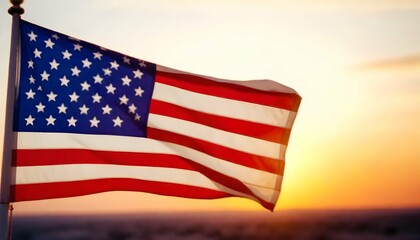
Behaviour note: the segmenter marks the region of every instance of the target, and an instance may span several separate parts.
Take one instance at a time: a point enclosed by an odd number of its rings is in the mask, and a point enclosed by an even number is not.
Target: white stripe
[[[202,140],[229,148],[255,155],[272,158],[278,158],[282,148],[285,148],[286,146],[276,143],[255,138],[221,130],[200,124],[175,118],[153,114],[149,114],[148,127],[154,128],[171,132]]]
[[[211,77],[209,76],[202,75],[186,72],[175,69],[169,68],[164,66],[156,65],[156,70],[162,72],[172,73],[177,74],[186,74],[203,78],[219,82],[223,82],[242,86],[269,92],[275,92],[290,93],[297,94],[297,92],[293,89],[277,82],[272,80],[268,80],[264,79],[260,80],[249,80],[243,81],[233,80],[229,80]]]
[[[30,167],[16,167],[13,172],[16,172],[16,185],[25,184],[51,183],[60,182],[65,182],[117,178],[134,179],[159,182],[165,182],[205,188],[213,190],[220,191],[239,196],[255,199],[251,196],[235,191],[220,184],[212,181],[200,173],[194,171],[179,169],[155,167],[133,166],[110,165],[100,164],[68,164],[66,165],[32,166]],[[267,201],[270,201],[274,191],[252,186],[251,187],[257,196]]]
[[[186,108],[210,114],[236,119],[265,124],[273,126],[283,127],[287,127],[287,121],[289,117],[290,111],[283,109],[246,102],[207,95],[189,91],[168,85],[156,82],[155,84],[152,98],[158,100],[174,104]]]
[[[176,144],[170,143],[144,138],[119,136],[74,134],[66,133],[43,133],[19,132],[17,149],[85,149],[105,151],[131,152],[158,153],[175,155],[183,157],[214,170],[223,174],[239,180],[244,183],[271,189],[275,189],[277,179],[278,175],[240,165],[210,156],[199,151]]]
[[[297,115],[297,112],[290,112],[289,117],[289,118],[285,127],[289,129],[292,129],[294,123]]]

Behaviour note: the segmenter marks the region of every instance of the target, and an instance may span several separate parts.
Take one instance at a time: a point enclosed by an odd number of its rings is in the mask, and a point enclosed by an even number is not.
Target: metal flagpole
[[[10,224],[9,220],[10,196],[11,171],[12,151],[15,147],[16,143],[16,137],[13,132],[13,111],[14,107],[19,65],[18,61],[19,59],[19,25],[20,15],[24,13],[24,9],[19,5],[23,3],[23,0],[9,0],[14,5],[8,9],[8,13],[12,15],[11,47],[10,51],[9,68],[9,74],[7,91],[4,135],[2,167],[0,202],[0,240],[7,240],[9,233],[9,228]]]

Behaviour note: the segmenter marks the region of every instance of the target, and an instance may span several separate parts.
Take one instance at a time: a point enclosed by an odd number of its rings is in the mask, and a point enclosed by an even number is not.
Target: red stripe
[[[188,198],[205,199],[214,199],[218,198],[231,197],[232,195],[222,192],[209,189],[185,185],[170,183],[128,179],[99,179],[97,180],[92,180],[68,182],[47,183],[37,184],[13,185],[11,187],[11,202],[39,200],[59,198],[74,197],[110,191],[129,191],[144,192],[168,196],[172,196]],[[275,205],[265,201],[259,202],[266,208],[273,211]]]
[[[284,144],[287,144],[288,137],[291,129],[286,129],[278,127],[236,119],[229,118],[200,112],[157,100],[151,100],[150,112],[156,114],[167,116],[197,123],[223,130],[268,141]]]
[[[210,95],[247,102],[253,103],[285,109],[293,111],[297,111],[301,100],[300,96],[295,93],[269,92],[234,84],[233,83],[219,82],[192,75],[163,72],[156,72],[156,82],[158,82],[195,92],[203,94]]]
[[[12,202],[59,198],[72,197],[85,195],[109,191],[139,191],[164,195],[192,198],[197,198],[210,199],[231,196],[227,193],[208,189],[185,185],[164,182],[144,181],[146,180],[128,179],[115,178],[113,179],[106,179],[90,180],[67,182],[46,183],[36,184],[12,185],[11,192]]]
[[[195,170],[189,163],[190,161],[175,155],[152,153],[115,152],[109,151],[103,151],[79,149],[57,149],[59,150],[49,149],[48,150],[40,149],[30,150],[20,149],[15,151],[16,157],[16,161],[11,164],[14,166],[35,166],[50,165],[73,164],[109,164],[135,166],[148,166],[174,168],[189,170]]]
[[[162,141],[169,142],[185,146],[221,159],[244,166],[264,171],[278,174],[283,176],[284,168],[284,161],[282,160],[273,159],[254,155],[228,148],[201,140],[170,132],[149,127],[148,127],[147,131],[148,137],[154,139]]]

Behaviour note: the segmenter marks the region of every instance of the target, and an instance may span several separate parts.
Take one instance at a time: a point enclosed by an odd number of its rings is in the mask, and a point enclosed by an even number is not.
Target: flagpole
[[[0,203],[0,240],[7,240],[9,233],[9,228],[10,224],[9,219],[10,197],[11,171],[12,151],[16,144],[16,138],[13,132],[13,113],[16,91],[16,86],[18,78],[19,42],[19,25],[20,15],[24,13],[24,9],[19,5],[23,3],[23,0],[10,0],[10,2],[13,6],[9,8],[8,13],[12,15],[11,45],[9,63],[9,74],[7,86],[6,109],[5,120],[3,149],[2,170],[1,182]]]

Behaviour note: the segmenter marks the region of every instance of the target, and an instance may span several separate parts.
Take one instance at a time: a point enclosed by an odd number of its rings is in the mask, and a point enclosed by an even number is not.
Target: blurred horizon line
[[[400,207],[380,208],[307,208],[285,209],[279,209],[272,212],[263,210],[211,210],[213,211],[206,210],[202,211],[196,210],[187,211],[189,210],[161,211],[152,211],[118,212],[111,212],[83,213],[79,212],[73,213],[62,212],[52,213],[19,213],[18,208],[14,208],[14,217],[124,217],[126,216],[139,217],[143,215],[147,216],[154,215],[178,215],[182,214],[189,215],[213,215],[226,214],[230,215],[251,214],[265,215],[273,214],[271,215],[288,214],[311,213],[363,213],[361,212],[370,213],[387,213],[420,212],[420,206],[416,207],[406,207],[398,208]]]

